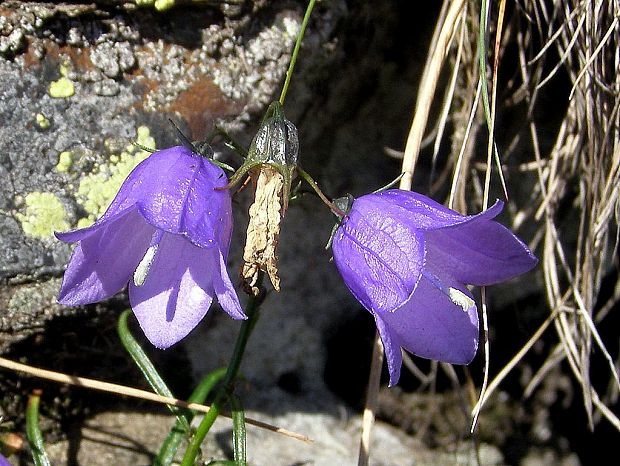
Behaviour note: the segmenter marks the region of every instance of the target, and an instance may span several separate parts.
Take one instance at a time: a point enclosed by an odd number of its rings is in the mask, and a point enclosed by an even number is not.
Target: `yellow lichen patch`
[[[62,63],[59,68],[59,71],[62,77],[68,77],[69,72],[71,69],[70,63],[68,62],[64,62],[66,63]]]
[[[69,171],[73,163],[73,153],[70,151],[64,151],[59,154],[59,160],[55,168],[59,172],[65,173]]]
[[[25,197],[25,213],[17,212],[15,217],[20,221],[22,228],[27,235],[39,238],[52,238],[54,231],[59,231],[68,230],[70,226],[67,220],[67,213],[65,207],[55,194],[47,192],[32,192]]]
[[[136,142],[140,145],[155,150],[156,146],[155,141],[151,135],[150,136],[150,131],[148,127],[144,126],[137,127],[137,135]],[[137,146],[132,145],[132,151],[128,152],[133,152]]]
[[[64,76],[59,79],[51,83],[48,90],[49,95],[53,98],[67,98],[73,96],[75,92],[74,83]]]
[[[45,117],[46,116],[41,113],[37,113],[35,119],[36,117],[36,122],[39,127],[44,130],[48,129],[51,125],[49,119]]]
[[[107,164],[103,164],[95,168],[91,174],[85,176],[80,182],[76,196],[77,202],[82,205],[88,214],[87,218],[80,219],[77,226],[81,228],[88,226],[104,213],[130,172],[142,161],[148,157],[150,153],[141,149],[131,153],[126,151],[111,155]],[[139,127],[137,141],[147,147],[155,147],[155,143],[147,127]]]
[[[154,5],[155,9],[159,11],[164,11],[174,6],[175,2],[175,0],[155,0]]]

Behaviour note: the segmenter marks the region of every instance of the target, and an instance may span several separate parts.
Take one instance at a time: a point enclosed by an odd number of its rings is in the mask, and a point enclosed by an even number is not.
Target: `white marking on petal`
[[[137,267],[133,275],[133,279],[135,286],[141,287],[144,284],[153,262],[158,248],[158,243],[149,247]]]
[[[455,288],[450,287],[448,291],[448,295],[452,302],[462,308],[464,312],[467,312],[471,307],[475,306],[475,302],[471,298],[461,291]]]

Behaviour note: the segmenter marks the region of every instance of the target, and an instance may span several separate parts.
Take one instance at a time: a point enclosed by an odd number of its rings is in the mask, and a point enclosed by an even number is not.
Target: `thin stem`
[[[316,0],[310,0],[305,13],[296,41],[295,45],[287,71],[285,80],[279,100],[280,105],[283,107],[293,70],[295,66],[303,37],[310,17],[315,4]]]
[[[324,203],[329,207],[331,211],[339,217],[343,218],[347,216],[347,213],[343,211],[339,208],[331,201],[327,198],[313,178],[309,175],[306,171],[299,167],[297,167],[297,171],[300,176],[308,183],[317,194]]]
[[[250,300],[247,307],[246,312],[248,319],[243,322],[240,330],[222,386],[219,390],[214,400],[208,413],[205,414],[189,444],[182,461],[181,466],[193,466],[203,441],[221,411],[227,396],[233,389],[233,385],[239,370],[247,343],[257,321],[259,316],[259,308],[258,298],[250,295]]]
[[[39,425],[39,407],[41,394],[41,390],[35,390],[29,398],[26,412],[27,428],[27,436],[31,446],[33,460],[36,466],[50,466],[50,462],[45,451],[43,437]]]

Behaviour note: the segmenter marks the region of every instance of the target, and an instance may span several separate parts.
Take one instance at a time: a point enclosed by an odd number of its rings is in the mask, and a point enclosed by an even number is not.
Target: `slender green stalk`
[[[279,100],[280,105],[284,106],[284,103],[290,82],[291,76],[297,60],[298,55],[308,22],[315,4],[316,0],[310,0],[308,5],[299,31],[286,75],[285,81],[282,90]]]
[[[487,70],[487,53],[488,49],[487,44],[487,31],[488,9],[488,0],[482,0],[481,2],[480,19],[478,41],[478,48],[479,70],[482,87],[483,106],[488,127],[490,128],[491,124],[491,115],[489,101]]]
[[[27,407],[26,418],[26,423],[27,437],[30,443],[33,459],[35,466],[50,466],[50,462],[45,451],[44,446],[43,437],[39,427],[39,415],[40,391],[35,391],[29,398]]]
[[[173,463],[178,447],[183,439],[186,435],[181,422],[177,420],[161,447],[159,452],[153,463],[154,466],[169,466]],[[226,368],[220,368],[210,373],[204,377],[189,397],[188,402],[193,403],[204,403],[207,397],[216,384],[226,375]],[[187,422],[191,423],[194,416],[194,412],[188,411],[186,415]]]
[[[204,416],[188,446],[182,461],[181,466],[193,466],[200,449],[201,444],[221,411],[228,395],[232,392],[233,386],[239,370],[247,343],[257,321],[259,316],[259,303],[256,297],[251,296],[246,311],[248,318],[242,323],[225,377],[222,386],[218,392],[215,399],[211,405],[211,409]]]
[[[479,75],[482,92],[483,106],[489,134],[489,140],[487,170],[485,177],[485,184],[483,208],[486,210],[488,206],[488,197],[490,180],[491,164],[492,155],[498,168],[498,172],[503,191],[506,199],[508,199],[507,188],[502,169],[498,150],[494,140],[494,103],[492,108],[489,102],[489,93],[487,73],[487,60],[488,46],[487,35],[489,12],[488,8],[491,0],[481,0],[481,6],[478,43]],[[501,35],[501,22],[497,33]],[[497,76],[494,76],[494,87],[496,86]],[[495,59],[496,61],[499,50],[495,50],[496,55]]]
[[[246,439],[245,416],[244,410],[241,402],[238,397],[231,395],[229,398],[229,403],[231,407],[233,422],[233,451],[235,463],[239,466],[247,466],[246,447]]]
[[[317,194],[324,203],[329,207],[331,211],[339,217],[343,218],[347,216],[346,212],[343,211],[327,198],[318,185],[314,179],[304,170],[297,166],[297,171],[301,178],[303,178],[312,188]]]

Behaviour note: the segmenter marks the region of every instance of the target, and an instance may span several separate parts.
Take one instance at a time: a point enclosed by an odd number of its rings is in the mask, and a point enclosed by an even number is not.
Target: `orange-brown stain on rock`
[[[180,92],[178,98],[165,109],[171,112],[175,112],[186,120],[192,136],[193,140],[200,140],[205,139],[207,135],[212,129],[213,121],[217,118],[238,114],[242,108],[242,104],[233,101],[226,97],[210,78],[203,76],[186,90]]]
[[[187,89],[179,92],[176,99],[161,110],[176,114],[185,119],[191,132],[190,136],[195,140],[203,140],[211,130],[215,119],[239,114],[243,107],[243,102],[235,102],[224,95],[210,77],[203,75]],[[40,67],[45,60],[51,60],[59,63],[68,58],[73,69],[80,73],[95,69],[90,57],[90,47],[74,47],[67,45],[59,45],[50,40],[42,39],[44,53],[43,58],[39,58],[32,47],[28,46],[23,54],[25,67]],[[134,89],[141,89],[143,96],[152,92],[156,92],[161,84],[155,80],[146,78],[138,65],[131,70],[124,73],[124,81],[134,81],[139,80],[140,86]],[[143,99],[137,99],[132,108],[141,108]],[[140,51],[149,51],[144,48]],[[188,68],[193,65],[187,64]]]
[[[42,58],[36,55],[32,47],[27,47],[23,55],[25,67],[36,67],[41,65],[41,62],[47,59],[55,60],[61,63],[63,59],[68,58],[72,67],[77,71],[84,72],[95,68],[90,59],[89,48],[75,47],[67,45],[60,45],[48,39],[39,40],[44,46],[44,54]]]

